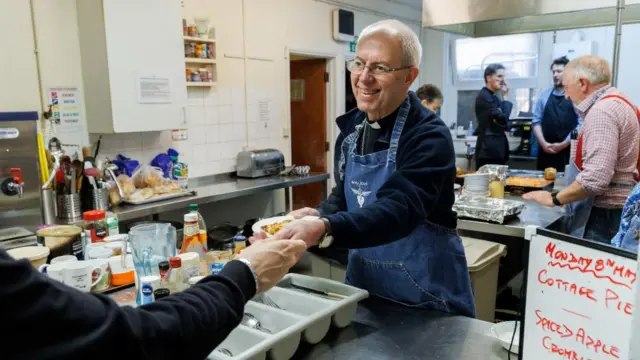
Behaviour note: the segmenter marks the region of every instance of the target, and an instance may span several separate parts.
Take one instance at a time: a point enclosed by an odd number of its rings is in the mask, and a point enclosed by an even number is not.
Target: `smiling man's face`
[[[370,69],[366,68],[360,74],[351,73],[351,84],[357,103],[358,110],[368,113],[368,120],[377,120],[393,112],[402,102],[406,98],[409,87],[415,78],[412,73],[417,71],[416,67],[377,75],[373,75]],[[358,42],[355,60],[373,68],[378,65],[391,69],[400,68],[411,64],[403,64],[401,56],[402,52],[400,40],[382,32],[369,35]]]

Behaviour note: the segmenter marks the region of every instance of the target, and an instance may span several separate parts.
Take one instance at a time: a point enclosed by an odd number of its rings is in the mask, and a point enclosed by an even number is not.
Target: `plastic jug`
[[[168,223],[151,223],[134,226],[129,232],[128,247],[130,247],[136,274],[136,286],[138,286],[140,277],[154,275],[160,276],[158,264],[163,261],[167,261],[172,257],[176,255],[176,241],[177,237],[175,227]],[[137,296],[136,302],[140,304],[140,296]]]

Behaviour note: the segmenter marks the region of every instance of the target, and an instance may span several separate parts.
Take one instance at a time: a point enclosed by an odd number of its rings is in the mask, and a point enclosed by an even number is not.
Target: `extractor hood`
[[[476,37],[480,37],[581,28],[589,27],[615,25],[617,0],[454,0],[423,0],[423,27],[430,28]],[[631,23],[640,22],[640,0],[627,0],[622,15],[623,23]]]

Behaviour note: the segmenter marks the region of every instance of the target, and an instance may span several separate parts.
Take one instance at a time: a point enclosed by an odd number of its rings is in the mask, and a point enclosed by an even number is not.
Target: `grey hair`
[[[373,23],[362,30],[357,41],[360,41],[368,36],[379,32],[383,32],[390,36],[398,38],[401,44],[402,52],[401,56],[402,66],[414,66],[419,67],[421,63],[422,51],[422,47],[419,39],[415,32],[412,30],[405,24],[397,20],[390,19],[388,20],[383,20]]]
[[[588,80],[592,85],[608,84],[611,80],[611,69],[609,63],[605,59],[595,56],[589,55],[585,55],[572,60],[565,67],[565,71],[569,77],[573,79],[574,83],[578,82],[580,78]]]

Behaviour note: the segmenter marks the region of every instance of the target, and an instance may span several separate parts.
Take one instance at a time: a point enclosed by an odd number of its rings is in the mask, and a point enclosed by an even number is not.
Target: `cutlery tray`
[[[288,360],[294,355],[301,341],[313,344],[320,342],[326,335],[332,325],[341,328],[348,326],[354,318],[359,302],[369,296],[368,292],[333,280],[297,274],[287,274],[277,286],[265,293],[266,299],[261,293],[247,303],[244,312],[253,315],[260,325],[242,323],[209,355],[208,359],[219,360]],[[291,284],[344,296],[344,298],[335,298],[308,292],[292,287]]]

